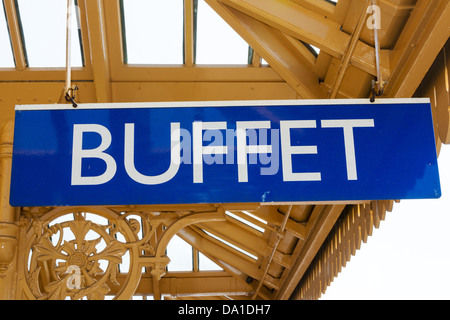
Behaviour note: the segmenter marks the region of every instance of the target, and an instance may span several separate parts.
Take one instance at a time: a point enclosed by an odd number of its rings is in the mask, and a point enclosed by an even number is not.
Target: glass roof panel
[[[259,232],[263,233],[265,230],[259,226],[238,216],[237,215],[232,213],[233,212],[226,211],[226,214],[235,219],[258,231]],[[251,214],[245,213],[249,215]]]
[[[239,247],[217,236],[205,230],[203,230],[206,234],[228,246],[242,253],[255,260],[258,260],[258,257]]]
[[[174,235],[167,246],[167,255],[170,259],[170,262],[167,267],[168,271],[193,271],[193,251],[191,246],[177,235]]]
[[[198,0],[197,25],[197,33],[196,64],[248,64],[248,59],[249,45],[203,0]]]
[[[65,67],[66,63],[66,41],[67,19],[67,2],[59,0],[17,0],[18,10],[18,14],[20,18],[28,64],[29,67]],[[74,10],[72,16],[72,20],[71,63],[73,67],[79,67],[83,66],[82,54],[77,10],[79,10],[77,6],[73,6]]]
[[[7,25],[5,13],[3,3],[3,1],[0,1],[0,58],[0,68],[5,67],[9,68],[10,67],[15,67],[15,65],[12,50],[9,33]]]
[[[223,269],[218,265],[208,258],[203,254],[200,252],[198,252],[199,256],[199,271],[222,271]]]
[[[133,64],[183,64],[183,1],[179,0],[122,0],[123,9],[124,37],[126,53],[126,63]]]

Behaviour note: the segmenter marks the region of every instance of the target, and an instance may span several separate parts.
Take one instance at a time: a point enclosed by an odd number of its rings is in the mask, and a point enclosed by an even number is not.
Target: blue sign
[[[10,204],[16,206],[113,205],[215,203],[243,203],[302,202],[437,198],[441,196],[431,109],[429,99],[378,99],[374,104],[367,100],[313,100],[112,104],[81,104],[75,109],[70,105],[29,105],[16,107]]]

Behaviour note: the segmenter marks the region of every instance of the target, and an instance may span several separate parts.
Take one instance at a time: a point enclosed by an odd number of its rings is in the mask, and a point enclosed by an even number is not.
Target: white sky
[[[144,0],[125,0],[124,4],[128,59],[129,64],[183,64],[183,2],[179,0],[167,0],[159,2]],[[198,4],[197,23],[197,45],[196,64],[247,64],[248,58],[248,44],[224,21],[208,6],[204,0],[200,0]],[[153,30],[158,29],[157,33],[146,33],[144,42],[141,37],[133,36],[145,30]],[[157,6],[159,10],[153,10]]]
[[[388,212],[385,220],[356,254],[333,282],[322,299],[450,299],[450,234],[448,230],[450,223],[450,147],[443,145],[439,161],[443,197],[438,200],[410,200],[395,204],[393,212]],[[27,24],[26,21],[31,21],[39,8],[35,7],[38,1],[32,0],[19,0],[27,46],[31,66],[46,66],[50,62],[63,67],[65,62],[65,16],[56,19],[53,13],[47,17],[40,16],[40,23]],[[230,51],[223,47],[224,43],[214,41],[219,37],[209,37],[205,30],[220,29],[229,34],[227,25],[220,21],[214,20],[215,13],[200,0],[199,5],[199,15],[197,59],[198,64],[233,63],[247,64],[248,46],[232,33],[229,41],[236,43],[235,55],[228,54],[227,59],[218,61],[220,52]],[[1,1],[0,4],[0,67],[14,67],[10,46]],[[133,55],[133,52],[150,52],[149,48],[145,46],[152,41],[134,41],[129,37],[129,62],[142,63],[154,63],[151,56]],[[135,17],[147,15],[146,10],[138,10],[129,3],[134,2],[127,0],[126,6],[130,11],[130,16],[125,16],[131,34],[143,27],[142,22],[151,28],[151,22]],[[181,39],[170,44],[173,56],[168,55],[165,63],[182,63]],[[56,0],[40,0],[39,5],[58,11],[65,10],[66,1]],[[60,48],[53,51],[56,55],[46,60],[40,58],[45,57],[49,58],[46,42],[50,40],[55,44],[55,39],[64,39],[58,41]],[[182,15],[178,0],[164,1],[168,10],[178,10]],[[164,29],[175,37],[182,36],[182,25],[178,22],[176,31]],[[81,65],[81,57],[74,51],[74,65]],[[152,2],[133,0],[136,3]],[[35,36],[26,36],[32,32]],[[153,41],[161,41],[156,38]]]
[[[29,66],[32,67],[46,67],[50,66],[59,67],[65,67],[66,61],[66,19],[67,1],[61,0],[18,0],[18,2],[25,40]],[[76,14],[73,14],[72,19],[72,66],[82,66],[80,44],[76,19]],[[39,23],[35,23],[38,16]],[[52,51],[47,49],[52,47]]]

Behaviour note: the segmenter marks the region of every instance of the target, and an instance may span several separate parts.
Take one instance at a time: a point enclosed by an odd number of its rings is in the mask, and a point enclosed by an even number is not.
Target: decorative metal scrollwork
[[[166,272],[166,267],[171,260],[166,256],[166,248],[170,240],[180,229],[196,223],[225,220],[224,210],[220,208],[212,212],[165,212],[161,213],[151,212],[117,212],[106,207],[86,208],[25,208],[22,213],[21,251],[25,254],[19,258],[22,263],[20,274],[24,298],[33,299],[105,299],[106,297],[116,299],[130,299],[135,292],[140,280],[143,267],[147,267],[155,286]],[[119,269],[125,265],[125,259],[128,265],[123,270]]]
[[[104,299],[111,290],[110,285],[121,287],[136,286],[140,278],[139,265],[132,262],[139,256],[138,251],[139,247],[131,244],[137,244],[139,239],[137,235],[140,230],[139,222],[134,219],[127,220],[118,215],[111,220],[111,211],[106,224],[96,223],[86,218],[86,214],[79,212],[69,215],[74,218],[59,222],[57,218],[68,214],[57,215],[48,223],[45,217],[33,221],[27,236],[29,250],[28,265],[25,271],[30,297],[37,299],[86,299],[93,300]],[[126,252],[130,253],[130,265],[127,274],[129,279],[125,284],[118,283],[117,274]],[[114,290],[119,293],[125,290]],[[122,243],[119,238],[126,239]]]

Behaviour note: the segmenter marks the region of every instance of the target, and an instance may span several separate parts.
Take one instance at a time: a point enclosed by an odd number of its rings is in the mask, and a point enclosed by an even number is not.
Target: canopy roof
[[[72,84],[78,86],[75,100],[80,103],[302,99],[370,98],[375,80],[384,89],[383,98],[431,97],[433,106],[437,146],[449,142],[448,51],[450,4],[447,0],[377,0],[381,24],[378,30],[379,52],[370,23],[377,11],[367,11],[372,0],[204,0],[152,1],[120,0],[76,0],[76,15],[72,46]],[[91,212],[105,216],[107,212],[124,213],[136,212],[159,222],[156,239],[161,240],[166,229],[177,235],[166,250],[171,262],[159,278],[147,267],[133,295],[169,299],[252,299],[317,299],[351,257],[393,207],[393,201],[367,201],[358,203],[290,203],[277,205],[247,204],[225,204],[83,208],[64,208],[64,212]],[[3,0],[6,20],[0,17],[0,41],[2,53],[0,57],[0,122],[5,123],[14,119],[14,106],[18,104],[43,104],[64,103],[63,91],[66,78],[65,61],[65,29],[66,5],[57,7],[54,1]],[[29,217],[42,217],[62,208],[21,208],[21,215]],[[123,284],[128,276],[123,269],[116,280]],[[176,246],[184,248],[184,255],[172,253]],[[119,289],[111,284],[109,295],[118,294]],[[204,219],[202,213],[209,213],[217,219]],[[182,264],[174,266],[181,256]]]

